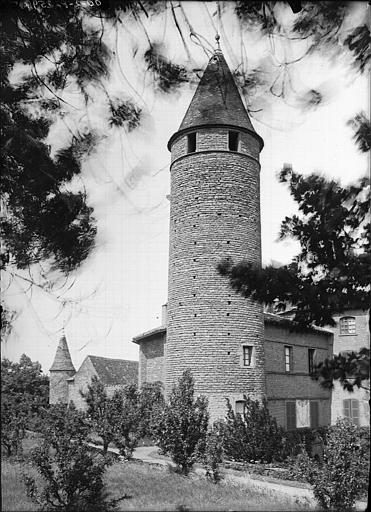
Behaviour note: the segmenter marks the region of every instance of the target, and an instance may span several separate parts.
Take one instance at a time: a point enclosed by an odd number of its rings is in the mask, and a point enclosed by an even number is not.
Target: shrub
[[[7,457],[9,457],[13,455],[20,454],[22,447],[22,441],[25,436],[25,431],[27,424],[27,412],[22,404],[15,402],[10,395],[3,395],[1,399],[1,445],[5,448]]]
[[[190,371],[186,370],[179,380],[178,385],[174,386],[169,399],[169,403],[165,405],[163,412],[159,417],[156,432],[158,443],[163,452],[169,454],[180,470],[185,475],[187,475],[198,458],[205,453],[206,445],[208,422],[207,399],[202,396],[194,397],[194,381]]]
[[[155,382],[153,383],[144,383],[140,389],[139,400],[139,415],[140,419],[139,426],[139,434],[141,438],[147,437],[148,438],[154,438],[154,434],[158,418],[160,416],[165,404],[163,393],[163,386],[161,382]]]
[[[205,452],[203,456],[203,464],[206,470],[206,477],[215,483],[218,483],[222,477],[220,471],[220,465],[223,460],[224,451],[223,444],[223,435],[219,425],[218,424],[214,424],[213,428],[208,431],[207,435]]]
[[[306,473],[307,479],[313,487],[314,495],[323,509],[343,511],[352,509],[357,499],[361,497],[367,484],[367,474],[363,463],[364,451],[361,446],[358,428],[345,419],[341,419],[331,428],[327,438],[327,445],[324,451],[323,464],[319,465],[309,458],[305,451],[302,455],[302,467],[307,467]]]
[[[24,474],[24,478],[28,496],[44,510],[55,510],[61,512],[82,512],[99,509],[103,511],[112,509],[117,501],[107,501],[104,492],[103,475],[108,462],[106,458],[100,455],[92,455],[85,443],[85,439],[89,430],[85,415],[77,411],[72,403],[69,407],[59,404],[51,407],[49,411],[45,413],[44,436],[43,444],[31,451],[30,459],[32,464],[43,478],[45,482],[44,486],[39,487],[34,478]]]
[[[322,427],[310,428],[308,427],[300,428],[293,430],[283,432],[281,458],[285,459],[288,457],[294,457],[301,453],[303,446],[308,454],[311,456],[314,443],[317,437],[322,440],[325,445],[326,439],[326,435],[328,432],[329,427],[324,426]]]
[[[116,391],[112,398],[116,412],[114,442],[119,450],[121,455],[130,460],[133,451],[137,445],[140,435],[139,431],[140,419],[139,394],[135,385],[127,385],[124,389]]]
[[[261,403],[244,395],[245,405],[244,414],[235,413],[228,399],[227,400],[227,406],[228,410],[224,428],[224,448],[227,457],[233,460],[245,462],[258,461],[270,462],[275,458],[281,457],[282,447],[283,429],[277,425],[276,419],[270,416],[268,409],[266,399]]]
[[[109,443],[113,441],[115,437],[115,432],[117,420],[117,414],[116,403],[114,399],[108,397],[104,385],[100,382],[96,376],[93,376],[91,383],[88,387],[86,392],[79,391],[87,404],[87,417],[92,428],[95,433],[102,438],[103,446],[103,454],[106,454],[108,449]]]

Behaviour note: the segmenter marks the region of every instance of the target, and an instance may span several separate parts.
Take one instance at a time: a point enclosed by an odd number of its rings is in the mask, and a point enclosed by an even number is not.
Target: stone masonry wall
[[[50,371],[50,380],[49,391],[50,389],[49,402],[51,404],[55,404],[59,402],[68,403],[68,390],[67,379],[74,375],[75,371]]]
[[[80,393],[80,390],[84,392],[86,391],[88,386],[91,382],[92,377],[98,375],[92,364],[88,358],[86,358],[79,369],[76,373],[73,381],[68,381],[69,395],[69,401],[73,401],[76,407],[81,410],[86,410],[87,407],[86,402]]]
[[[164,372],[165,372],[164,353],[165,334],[159,334],[157,335],[145,340],[140,343],[139,362],[139,386],[142,386],[146,382],[153,382],[160,381],[164,383],[165,379]]]
[[[167,392],[185,369],[190,368],[194,376],[196,392],[209,396],[211,417],[225,416],[225,397],[240,397],[243,392],[259,398],[265,393],[263,330],[262,310],[259,305],[238,295],[230,289],[227,279],[220,276],[215,267],[223,257],[232,257],[235,262],[245,259],[260,266],[261,260],[259,172],[260,166],[256,157],[226,150],[228,133],[226,129],[209,128],[197,134],[198,146],[202,150],[186,155],[184,137],[174,142],[172,155],[171,180],[170,241],[168,311],[168,321],[166,345],[166,386]],[[254,347],[254,367],[242,366],[242,348],[245,344]],[[250,139],[249,153],[256,152],[255,140],[251,135],[242,134]]]

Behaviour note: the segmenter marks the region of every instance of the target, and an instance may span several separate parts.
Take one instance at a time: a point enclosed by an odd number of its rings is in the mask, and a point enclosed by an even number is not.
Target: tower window
[[[285,372],[292,372],[293,370],[293,347],[291,346],[286,346],[284,347],[285,359]]]
[[[344,317],[340,318],[340,335],[352,335],[356,334],[356,328],[355,317],[347,316],[348,317]]]
[[[187,153],[191,153],[196,151],[196,132],[192,133],[187,135]]]
[[[315,349],[308,349],[308,369],[309,373],[313,373],[314,369],[315,359]]]
[[[239,149],[239,134],[238,132],[230,131],[228,133],[228,147],[230,151],[238,151]]]
[[[252,346],[244,346],[243,349],[243,365],[246,366],[250,367],[252,366],[252,362],[253,348]]]

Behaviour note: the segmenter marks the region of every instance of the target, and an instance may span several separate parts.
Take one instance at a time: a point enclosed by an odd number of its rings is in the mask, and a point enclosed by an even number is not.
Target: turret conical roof
[[[254,134],[259,140],[262,148],[263,142],[260,136],[256,134],[242,100],[237,86],[226,61],[221,51],[217,49],[209,61],[178,131],[171,138],[168,145],[170,150],[171,143],[179,133],[189,129],[203,126],[218,125],[226,125],[246,130]]]
[[[71,371],[76,372],[72,362],[67,342],[65,335],[63,335],[60,340],[52,366],[49,371]]]

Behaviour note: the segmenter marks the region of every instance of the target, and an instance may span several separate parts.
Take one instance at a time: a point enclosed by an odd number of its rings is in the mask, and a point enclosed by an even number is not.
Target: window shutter
[[[314,401],[311,401],[310,404],[310,426],[313,428],[315,428],[319,426],[319,403]]]
[[[294,402],[286,402],[286,424],[287,430],[295,429],[296,427],[296,403]]]
[[[359,426],[359,401],[355,399],[352,399],[351,402],[351,416],[353,423],[357,426]]]

